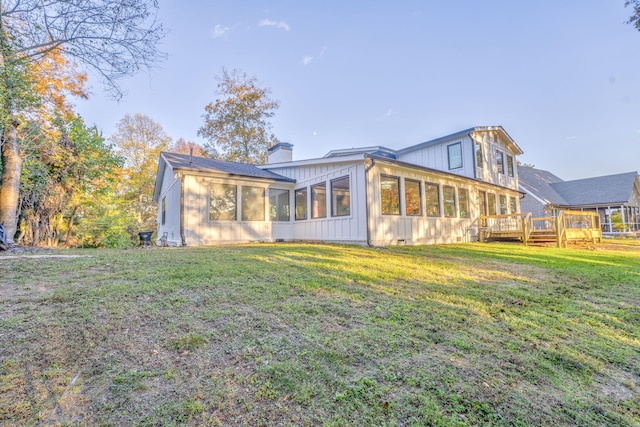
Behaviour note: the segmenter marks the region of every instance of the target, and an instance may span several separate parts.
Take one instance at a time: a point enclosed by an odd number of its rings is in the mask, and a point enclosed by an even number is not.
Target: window
[[[497,171],[502,174],[506,173],[505,172],[504,163],[504,154],[502,151],[496,150],[496,161]]]
[[[440,206],[439,185],[437,184],[427,182],[425,185],[425,190],[426,210],[427,216],[434,217],[440,217]]]
[[[510,213],[514,214],[517,213],[517,201],[515,197],[510,197],[509,201],[510,203]]]
[[[241,186],[241,221],[265,221],[265,189],[261,187],[245,186]]]
[[[452,144],[447,146],[448,152],[448,157],[449,169],[455,169],[463,167],[462,154],[462,146],[461,142],[456,142],[458,143]]]
[[[308,219],[308,214],[307,193],[307,187],[295,190],[295,220],[304,220]]]
[[[312,214],[312,218],[326,218],[326,182],[325,182],[311,186],[311,196]]]
[[[396,177],[381,175],[381,204],[382,214],[391,215],[400,215],[400,199],[399,184],[400,178]]]
[[[422,214],[421,189],[421,185],[420,181],[405,179],[405,203],[406,215],[413,216],[419,216]]]
[[[495,215],[497,214],[496,205],[496,198],[495,194],[491,193],[490,193],[486,196],[488,196],[488,209],[489,215]]]
[[[331,180],[331,196],[332,216],[345,216],[350,215],[350,187],[349,176]]]
[[[502,215],[507,214],[507,196],[505,195],[501,195],[499,196],[500,208],[500,214]]]
[[[459,188],[458,191],[459,217],[464,218],[470,218],[469,205],[469,192],[467,189]]]
[[[514,177],[514,160],[513,156],[507,155],[507,170],[508,176],[513,177]]]
[[[448,218],[456,217],[455,189],[454,187],[448,186],[443,186],[443,204],[444,216]]]
[[[161,224],[164,225],[165,225],[166,217],[166,197],[162,199],[161,212]]]
[[[476,167],[481,168],[485,167],[484,166],[483,157],[482,145],[476,142],[475,146],[476,166]]]
[[[289,190],[275,189],[269,189],[270,211],[270,221],[289,221],[290,217],[290,213]]]
[[[211,184],[210,191],[210,197],[209,218],[212,221],[227,220],[237,220],[237,188],[235,185],[225,184]]]
[[[486,216],[487,214],[487,196],[485,191],[478,191],[479,212],[480,216]]]

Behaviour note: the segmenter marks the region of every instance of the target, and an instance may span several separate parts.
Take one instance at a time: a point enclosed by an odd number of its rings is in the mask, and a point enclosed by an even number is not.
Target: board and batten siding
[[[293,202],[292,193],[292,184],[252,179],[246,179],[222,177],[212,177],[185,175],[183,184],[184,194],[184,219],[185,240],[187,245],[210,245],[224,243],[234,243],[264,241],[272,241],[291,238],[290,229],[291,217],[289,222],[273,222],[268,220],[269,210],[268,190],[272,188],[289,190],[289,202],[291,207]],[[250,221],[242,221],[240,217],[241,201],[238,193],[236,209],[238,217],[236,220],[223,220],[211,221],[209,215],[209,206],[210,188],[213,183],[235,185],[239,188],[243,186],[259,187],[265,189],[265,213],[264,220]]]
[[[158,228],[156,244],[161,244],[160,238],[166,234],[168,246],[178,246],[181,244],[180,227],[180,210],[175,207],[180,207],[181,189],[180,178],[174,174],[173,168],[167,166],[164,171],[163,178],[163,188],[158,201],[158,216],[157,220]],[[165,203],[166,208],[165,213],[165,220],[163,225],[162,218],[162,213],[163,199]]]
[[[364,244],[367,244],[365,187],[364,174],[364,162],[361,160],[353,162],[340,162],[311,165],[299,165],[286,167],[269,167],[270,171],[296,180],[295,189],[307,188],[307,212],[311,213],[311,197],[310,186],[326,182],[327,202],[326,210],[327,214],[325,218],[310,218],[302,220],[293,220],[293,239],[302,240]],[[331,194],[331,181],[345,176],[349,176],[350,190],[350,215],[332,217]],[[292,213],[295,209],[295,200],[292,206]]]
[[[479,191],[496,194],[497,199],[500,194],[518,199],[518,193],[507,189],[500,189],[491,185],[485,185],[480,182],[468,180],[463,178],[457,179],[451,175],[435,172],[420,171],[409,168],[381,163],[377,163],[367,174],[370,192],[369,224],[370,232],[370,243],[375,246],[402,244],[437,244],[475,241],[477,237],[477,219],[480,214],[479,207]],[[458,216],[459,210],[458,189],[467,189],[469,193],[469,218],[447,218],[443,216],[442,186],[445,185],[456,188],[456,211]],[[400,215],[390,215],[382,214],[381,185],[381,175],[400,178]],[[417,181],[421,182],[421,215],[417,216],[406,215],[405,194],[404,188],[406,179]],[[441,217],[430,217],[426,215],[425,194],[425,182],[439,184]]]
[[[397,159],[403,162],[410,163],[425,167],[444,171],[471,178],[475,178],[474,164],[474,160],[473,156],[475,155],[473,142],[468,135],[462,137],[444,141],[408,152],[399,155]],[[448,145],[461,143],[462,155],[462,168],[449,169]]]
[[[518,187],[516,153],[514,153],[500,137],[497,131],[485,131],[483,132],[473,132],[473,138],[474,142],[472,146],[475,156],[475,143],[479,144],[482,148],[483,162],[483,167],[476,167],[476,175],[477,179],[512,189],[516,190]],[[497,151],[504,153],[504,164],[505,172],[501,174],[498,170],[497,157]],[[507,165],[507,156],[513,156],[514,177],[508,176]]]

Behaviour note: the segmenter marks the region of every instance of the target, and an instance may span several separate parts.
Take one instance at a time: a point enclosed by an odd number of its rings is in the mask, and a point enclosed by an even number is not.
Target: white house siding
[[[474,145],[469,135],[441,142],[398,155],[398,160],[404,162],[444,171],[471,178],[475,178],[474,163]],[[448,146],[460,142],[462,150],[462,168],[449,169]]]
[[[483,157],[483,167],[476,168],[476,175],[477,179],[512,189],[518,189],[516,157],[516,153],[501,139],[497,131],[484,131],[472,133],[474,142],[472,145],[475,157],[475,143],[477,143],[482,147]],[[497,164],[497,152],[498,150],[504,153],[504,163],[505,173],[503,174],[498,171]],[[507,155],[512,156],[514,163],[514,177],[508,176],[507,165]]]
[[[163,177],[163,192],[160,196],[158,202],[158,217],[157,221],[158,225],[157,240],[157,244],[161,243],[160,239],[166,234],[167,240],[167,244],[171,246],[178,246],[181,244],[180,227],[180,213],[179,209],[175,209],[176,206],[180,206],[180,199],[181,191],[180,178],[174,175],[172,167],[166,166]],[[162,222],[162,212],[163,198],[166,204],[165,218],[164,225]]]
[[[366,175],[369,181],[370,195],[369,223],[371,244],[376,246],[400,244],[428,244],[451,243],[473,241],[477,239],[477,219],[480,214],[479,209],[479,191],[496,194],[496,200],[501,194],[518,200],[519,193],[507,189],[503,189],[462,178],[458,179],[449,175],[435,172],[419,171],[411,168],[398,166],[378,162]],[[456,188],[456,206],[459,213],[459,198],[457,194],[459,189],[467,189],[469,193],[469,218],[463,218],[427,217],[425,210],[425,182],[440,184],[440,207],[442,216],[442,185],[448,185]],[[383,215],[381,207],[380,175],[400,177],[400,186],[401,204],[400,215]],[[404,179],[409,179],[421,182],[421,206],[422,216],[407,216],[404,197]]]
[[[224,177],[217,178],[201,176],[185,175],[183,184],[184,194],[184,219],[185,241],[187,245],[208,245],[224,243],[233,243],[263,241],[272,241],[291,238],[291,222],[273,222],[268,220],[269,211],[268,196],[268,188],[286,189],[290,191],[289,203],[292,207],[292,185],[287,183],[277,183],[253,179],[244,179]],[[237,201],[238,220],[230,220],[210,221],[209,216],[209,202],[210,186],[213,183],[231,184],[239,187],[243,185],[255,187],[261,187],[265,189],[265,216],[263,221],[240,221],[240,196]]]
[[[270,171],[296,180],[295,189],[307,188],[307,209],[310,218],[311,209],[310,202],[311,197],[310,188],[314,184],[326,183],[327,199],[327,216],[323,218],[311,218],[303,220],[293,220],[293,240],[320,240],[330,242],[337,242],[366,244],[367,240],[366,225],[366,207],[364,173],[364,164],[363,160],[349,162],[336,162],[312,165],[299,165],[286,167],[269,167]],[[349,176],[350,190],[350,215],[332,217],[331,195],[331,181],[345,176]],[[295,201],[291,204],[293,213],[295,205]]]

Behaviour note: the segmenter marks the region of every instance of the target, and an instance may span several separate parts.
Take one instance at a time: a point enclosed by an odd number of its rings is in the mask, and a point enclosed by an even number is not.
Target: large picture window
[[[488,214],[491,215],[495,215],[497,214],[496,205],[496,195],[492,193],[488,193],[487,195],[488,201]]]
[[[463,164],[462,151],[462,142],[458,142],[447,146],[448,152],[448,159],[449,169],[455,169],[462,168]]]
[[[434,183],[427,182],[425,185],[425,190],[426,212],[427,216],[433,217],[437,217],[441,216],[440,211],[440,204],[439,185]]]
[[[237,220],[237,186],[229,184],[217,184],[215,183],[210,185],[210,195],[209,218],[211,221],[232,220]]]
[[[349,176],[331,180],[331,196],[332,216],[345,216],[350,215],[350,193]]]
[[[304,220],[308,219],[308,194],[306,186],[305,188],[295,189],[295,220]]]
[[[270,221],[289,221],[290,217],[290,213],[289,190],[277,189],[269,189],[270,211]]]
[[[241,186],[241,221],[265,221],[265,189],[261,187],[245,186]]]
[[[327,216],[326,209],[326,183],[325,182],[311,186],[311,190],[312,218],[324,218]]]
[[[381,175],[381,213],[387,215],[400,215],[400,178],[397,177]]]
[[[405,203],[406,215],[411,216],[418,216],[422,215],[421,187],[420,181],[413,180],[409,179],[405,179]]]
[[[507,210],[507,196],[505,195],[501,195],[499,196],[500,208],[500,214],[503,215],[508,213]]]
[[[458,193],[459,215],[462,218],[469,218],[470,214],[469,207],[470,209],[469,197],[469,193],[468,189],[458,188]]]
[[[496,163],[497,171],[502,174],[506,173],[505,172],[504,159],[504,154],[501,150],[496,150]]]
[[[515,197],[510,197],[509,199],[510,209],[510,213],[514,214],[517,213],[517,201]]]
[[[478,191],[478,197],[479,213],[481,216],[485,216],[488,214],[487,207],[487,195],[485,191]]]
[[[448,218],[456,217],[456,209],[455,192],[455,188],[450,186],[443,186],[443,204],[444,216]]]

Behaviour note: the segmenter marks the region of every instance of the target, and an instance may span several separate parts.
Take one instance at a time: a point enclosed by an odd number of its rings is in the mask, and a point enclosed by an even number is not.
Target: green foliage
[[[625,0],[625,8],[630,6],[632,10],[632,14],[627,22],[627,23],[633,25],[640,32],[640,0]]]
[[[53,120],[54,130],[45,133],[37,123],[29,123],[22,132],[23,138],[22,142],[25,158],[21,182],[20,204],[21,208],[21,235],[24,242],[34,245],[41,244],[55,245],[61,240],[65,240],[70,245],[74,239],[73,227],[81,219],[95,216],[95,209],[102,209],[105,200],[113,190],[116,174],[121,164],[121,159],[115,155],[111,147],[104,144],[104,140],[95,127],[87,127],[81,118],[73,117],[66,119],[58,117]],[[95,236],[93,241],[98,242],[103,239],[109,242],[108,247],[122,247],[119,231],[117,227],[113,229],[104,229],[104,236]]]
[[[235,69],[230,71],[223,67],[222,76],[218,77],[217,93],[218,97],[215,102],[205,106],[205,123],[198,131],[198,135],[208,140],[204,148],[210,157],[231,161],[258,164],[266,163],[268,148],[279,141],[271,131],[271,123],[268,121],[279,107],[278,101],[270,100],[270,90],[258,87],[256,77],[250,77],[246,74]]]

